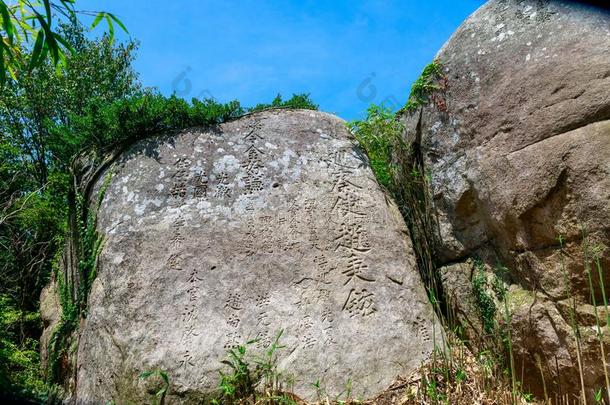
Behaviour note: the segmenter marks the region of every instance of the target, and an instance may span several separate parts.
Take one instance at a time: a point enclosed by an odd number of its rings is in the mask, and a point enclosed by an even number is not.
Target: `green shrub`
[[[270,108],[284,108],[305,109],[318,110],[318,105],[313,102],[310,98],[310,95],[306,93],[302,93],[300,94],[293,94],[291,98],[287,100],[283,101],[281,94],[278,94],[271,103],[267,104],[266,103],[258,104],[253,107],[248,109],[248,112],[254,112],[259,111]]]
[[[265,350],[264,355],[254,355],[249,352],[249,348],[259,340],[252,340],[228,350],[226,359],[221,362],[230,368],[228,373],[220,371],[219,398],[213,401],[214,404],[237,404],[246,403],[288,405],[296,404],[292,397],[284,391],[285,385],[290,385],[291,380],[278,369],[277,350],[284,348],[279,342],[284,331],[279,331],[274,340]]]
[[[348,127],[354,135],[362,148],[366,151],[372,168],[379,183],[389,189],[392,187],[393,179],[395,168],[392,163],[393,159],[393,153],[401,142],[403,127],[401,123],[396,120],[394,112],[388,107],[375,105],[371,105],[367,111],[367,117],[363,120],[356,120],[348,123]]]
[[[43,400],[46,392],[46,387],[39,368],[39,361],[38,340],[27,338],[20,342],[20,335],[23,324],[40,324],[40,315],[36,312],[22,312],[9,295],[2,294],[0,298],[0,390],[17,398],[21,397],[25,398],[32,397],[38,400]]]
[[[443,77],[441,64],[436,60],[434,60],[424,68],[419,78],[413,83],[407,103],[403,108],[404,111],[410,112],[425,104],[429,101],[429,96],[434,92],[441,89],[443,87],[438,83]]]

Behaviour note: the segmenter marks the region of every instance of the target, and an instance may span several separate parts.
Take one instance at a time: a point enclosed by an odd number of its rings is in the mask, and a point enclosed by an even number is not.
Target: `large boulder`
[[[171,403],[198,403],[217,390],[221,371],[230,372],[222,363],[228,349],[255,339],[247,351],[260,356],[282,330],[281,347],[277,352],[279,369],[294,377],[294,393],[304,398],[315,398],[315,381],[331,396],[342,393],[350,383],[352,396],[368,398],[390,385],[395,376],[413,371],[430,354],[442,334],[422,284],[407,231],[398,209],[379,187],[365,157],[352,141],[343,121],[331,115],[307,110],[274,110],[249,115],[213,129],[197,128],[144,140],[123,153],[98,179],[91,201],[103,198],[97,214],[98,228],[104,240],[78,344],[76,403],[130,402],[141,403],[150,398],[151,385],[137,378],[142,372],[160,369],[167,372],[171,385],[168,398]]]
[[[591,296],[585,269],[597,255],[606,274],[602,277],[609,295],[610,275],[610,236],[610,11],[586,3],[565,1],[491,0],[469,17],[438,53],[437,58],[443,69],[438,91],[427,105],[405,118],[408,138],[420,141],[426,169],[431,172],[431,188],[441,244],[437,250],[439,264],[455,264],[477,255],[492,268],[498,261],[511,270],[505,280],[516,285],[509,290],[525,300],[515,299],[513,322],[517,366],[528,390],[543,395],[542,372],[549,392],[578,392],[580,385],[575,337],[571,314],[587,303],[602,306],[602,291],[597,273],[593,267],[593,292]],[[593,339],[595,323],[580,324],[584,379],[588,395],[605,384],[597,337]]]

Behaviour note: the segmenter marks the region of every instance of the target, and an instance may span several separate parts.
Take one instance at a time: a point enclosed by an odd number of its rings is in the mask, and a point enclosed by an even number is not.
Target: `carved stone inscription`
[[[128,294],[156,304],[130,308],[143,322],[135,323],[123,322],[120,306],[108,301],[99,305],[108,309],[101,315],[93,314],[90,323],[107,314],[117,342],[127,342],[136,353],[129,358],[141,370],[161,368],[168,371],[174,385],[201,390],[215,390],[226,351],[251,341],[248,351],[261,355],[282,331],[279,363],[295,376],[295,392],[304,399],[316,396],[310,382],[320,379],[329,395],[339,395],[348,379],[354,382],[354,397],[367,397],[387,387],[397,375],[415,369],[432,349],[431,324],[434,317],[420,281],[404,222],[376,184],[366,159],[349,138],[343,122],[321,113],[306,111],[275,111],[255,114],[223,125],[216,131],[192,131],[177,135],[172,142],[156,145],[158,156],[154,158],[137,157],[124,163],[123,171],[132,173],[130,179],[112,184],[107,193],[116,208],[100,212],[100,226],[109,234],[104,248],[124,253],[129,260],[110,258],[100,268],[116,277],[127,272],[147,289],[135,289]],[[89,340],[108,343],[108,353],[115,349],[104,333],[89,335]],[[78,382],[86,385],[89,379],[106,377],[81,372]],[[104,298],[93,289],[92,300]],[[105,359],[116,370],[123,367]],[[104,359],[105,352],[97,352],[98,359]]]

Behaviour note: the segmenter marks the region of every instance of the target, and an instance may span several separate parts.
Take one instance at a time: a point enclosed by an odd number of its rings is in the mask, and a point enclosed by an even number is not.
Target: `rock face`
[[[610,12],[587,4],[566,1],[492,0],[467,19],[436,56],[444,69],[446,89],[438,93],[428,105],[404,121],[408,123],[407,138],[420,138],[426,168],[432,172],[431,185],[442,244],[438,250],[440,264],[460,262],[477,254],[493,267],[498,259],[510,270],[507,279],[522,300],[513,300],[517,370],[524,364],[526,388],[542,395],[539,369],[535,364],[535,355],[540,355],[548,391],[578,391],[580,387],[574,337],[570,323],[571,298],[576,298],[577,313],[590,311],[592,302],[584,266],[592,265],[596,255],[605,273],[606,294],[610,283],[610,251],[606,248],[610,242]],[[585,383],[589,395],[604,384],[603,369],[593,323],[582,324]],[[603,304],[598,274],[593,266],[594,297],[598,306]]]
[[[52,337],[52,333],[59,323],[61,316],[61,305],[59,297],[58,286],[54,279],[41,291],[40,306],[40,315],[43,322],[44,328],[40,341],[43,348],[47,348]],[[49,360],[47,350],[41,350],[41,357],[42,369],[47,369]]]
[[[98,214],[98,228],[105,239],[79,340],[76,399],[79,403],[108,401],[141,403],[151,397],[138,375],[146,370],[163,369],[170,375],[170,403],[197,403],[217,388],[227,349],[257,338],[247,350],[260,354],[282,330],[279,369],[294,377],[294,392],[305,398],[316,397],[311,384],[318,380],[330,395],[338,395],[351,380],[353,397],[369,397],[388,386],[396,375],[411,372],[430,352],[441,333],[422,285],[405,225],[397,209],[378,186],[365,158],[352,141],[342,121],[332,115],[303,110],[273,110],[244,117],[213,130],[194,129],[141,142],[123,154],[97,181],[97,194],[108,184]]]

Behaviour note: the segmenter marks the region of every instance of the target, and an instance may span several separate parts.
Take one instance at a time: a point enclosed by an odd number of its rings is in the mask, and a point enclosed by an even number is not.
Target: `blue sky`
[[[126,0],[83,0],[76,3],[84,10],[106,10],[119,16],[127,27],[132,38],[139,40],[141,44],[135,66],[145,86],[157,87],[164,95],[175,93],[185,98],[213,96],[220,101],[239,100],[245,105],[269,102],[278,92],[287,97],[294,93],[309,93],[322,110],[334,113],[347,120],[361,117],[370,103],[402,104],[406,101],[411,83],[465,18],[482,4],[483,0],[403,1],[276,1]]]

